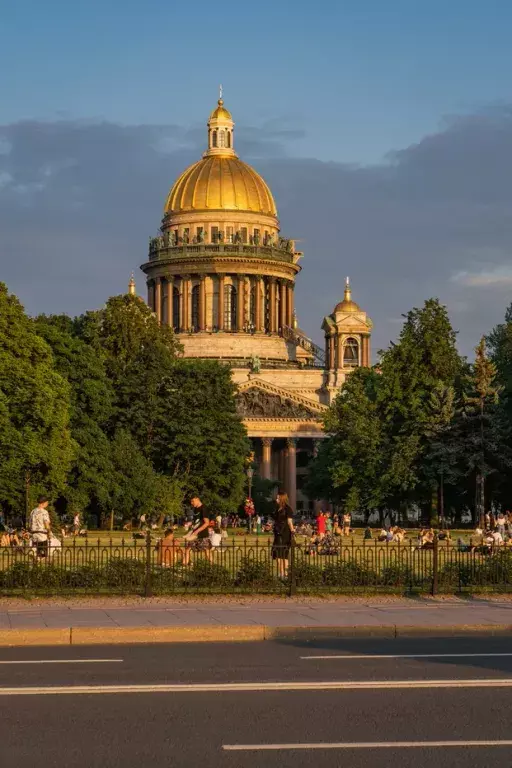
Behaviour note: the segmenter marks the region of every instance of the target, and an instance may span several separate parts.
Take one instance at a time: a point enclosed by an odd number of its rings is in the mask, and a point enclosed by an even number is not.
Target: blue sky
[[[374,350],[387,345],[399,332],[403,313],[434,295],[447,304],[463,352],[470,355],[481,335],[502,319],[512,294],[512,2],[508,0],[261,0],[257,2],[140,0],[0,0],[0,276],[31,312],[81,312],[101,305],[108,296],[124,290],[130,273],[145,261],[148,238],[159,226],[164,199],[176,176],[205,150],[205,122],[223,83],[226,103],[236,119],[236,150],[267,179],[276,197],[283,234],[298,239],[305,254],[296,288],[300,325],[319,342],[322,319],[342,297],[344,275],[351,275],[355,297],[374,319]]]
[[[322,0],[261,0],[256,3],[225,0],[221,2],[152,0],[0,0],[0,123],[26,118],[101,118],[122,123],[203,124],[219,81],[224,84],[226,99],[246,124],[263,127],[268,119],[306,133],[290,147],[297,156],[364,164],[380,160],[389,150],[401,148],[436,130],[445,115],[467,113],[489,104],[508,100],[512,90],[510,33],[512,28],[512,4],[507,0]]]

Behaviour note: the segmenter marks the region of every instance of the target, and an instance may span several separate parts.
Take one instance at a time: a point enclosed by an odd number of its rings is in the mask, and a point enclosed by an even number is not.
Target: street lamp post
[[[254,473],[254,469],[250,465],[246,471],[248,483],[248,497],[251,502],[252,500],[252,482]],[[251,533],[252,529],[252,515],[248,513],[248,520],[249,518],[248,527],[248,532]]]

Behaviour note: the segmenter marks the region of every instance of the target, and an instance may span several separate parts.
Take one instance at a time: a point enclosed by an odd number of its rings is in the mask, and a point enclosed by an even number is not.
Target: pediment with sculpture
[[[252,386],[237,392],[237,412],[243,418],[276,418],[310,420],[318,420],[321,416],[321,412],[316,409],[296,400],[285,393],[271,392],[256,386]]]

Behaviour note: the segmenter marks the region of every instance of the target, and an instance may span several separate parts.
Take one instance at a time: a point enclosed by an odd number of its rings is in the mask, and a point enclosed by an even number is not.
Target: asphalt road
[[[267,643],[110,646],[0,649],[0,767],[5,768],[68,768],[139,768],[169,766],[180,768],[299,768],[313,765],[317,768],[360,767],[510,768],[512,764],[512,732],[510,728],[510,703],[512,695],[512,643],[509,638],[482,637],[469,639],[357,640],[316,643]]]

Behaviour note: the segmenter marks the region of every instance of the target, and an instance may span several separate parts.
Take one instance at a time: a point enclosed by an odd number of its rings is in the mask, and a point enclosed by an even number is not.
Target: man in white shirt
[[[38,556],[43,557],[47,554],[47,545],[51,532],[50,518],[48,510],[48,500],[46,496],[40,496],[37,501],[38,506],[31,511],[29,521],[29,528],[33,542],[36,544]]]

